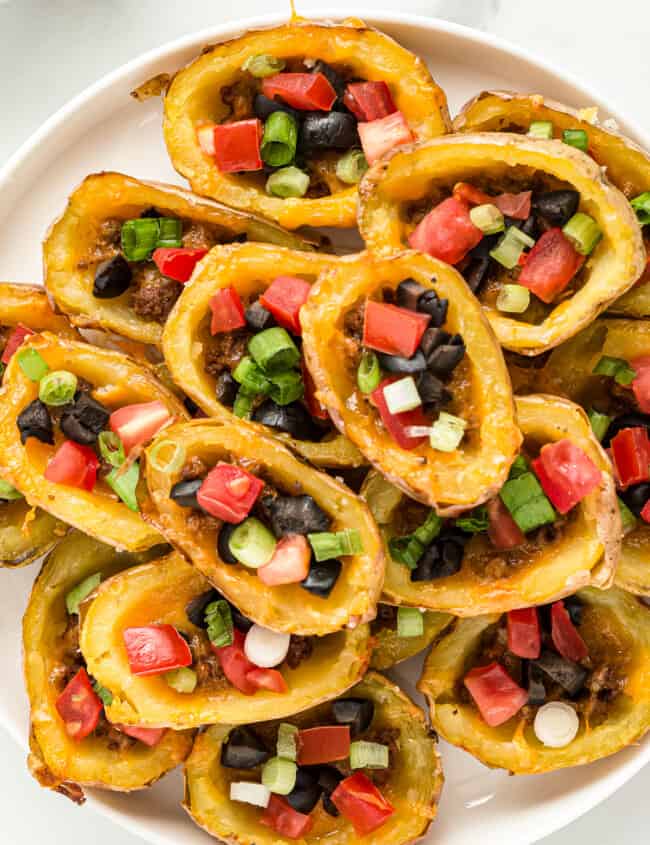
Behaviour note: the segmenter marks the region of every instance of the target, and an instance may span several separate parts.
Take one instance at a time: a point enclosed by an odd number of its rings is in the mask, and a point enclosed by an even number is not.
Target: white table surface
[[[183,34],[235,18],[277,11],[283,6],[268,0],[119,0],[0,0],[0,165],[51,114],[75,94],[113,68],[143,52]],[[433,0],[410,0],[399,5],[400,10],[433,15],[485,30],[511,40],[580,77],[643,127],[650,127],[650,63],[648,57],[650,10],[647,0]],[[0,842],[4,845],[28,845],[45,842],[49,845],[69,845],[71,841],[104,845],[137,845],[142,842],[89,810],[80,810],[61,797],[39,789],[27,774],[23,752],[0,730]],[[650,841],[650,767],[604,803],[562,831],[546,839],[544,845],[579,845],[583,843],[633,845]],[[361,0],[360,7],[394,10],[398,7],[394,0]],[[337,5],[336,1],[298,0],[298,10]],[[349,2],[337,4],[354,12]]]

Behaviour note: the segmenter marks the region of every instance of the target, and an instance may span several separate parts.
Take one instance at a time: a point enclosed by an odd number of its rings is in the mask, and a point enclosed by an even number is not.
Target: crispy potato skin
[[[581,196],[581,208],[597,220],[604,237],[587,261],[583,270],[584,283],[578,291],[555,306],[544,320],[537,324],[515,319],[486,304],[484,310],[502,346],[525,355],[536,355],[558,345],[584,327],[634,285],[645,268],[646,256],[642,235],[635,215],[624,195],[608,182],[601,168],[584,153],[559,141],[534,139],[513,133],[485,132],[453,135],[409,147],[400,147],[370,168],[360,184],[359,228],[368,248],[386,255],[404,248],[413,225],[402,218],[405,204],[424,199],[433,180],[452,184],[460,180],[471,180],[474,174],[493,177],[496,181],[506,176],[518,179],[517,173],[539,173],[575,188]]]
[[[471,666],[479,649],[482,634],[499,620],[499,614],[459,620],[451,630],[431,652],[425,664],[418,688],[428,699],[432,726],[446,740],[466,750],[488,766],[506,769],[515,774],[535,774],[588,763],[612,754],[638,741],[650,729],[650,610],[628,593],[615,587],[605,591],[592,588],[581,590],[578,594],[581,600],[598,613],[603,625],[615,626],[625,636],[629,657],[627,677],[622,693],[613,701],[608,718],[598,726],[586,728],[583,719],[577,738],[562,750],[545,747],[536,739],[532,726],[514,718],[497,728],[490,728],[481,718],[476,708],[459,700],[455,688]]]
[[[164,100],[164,136],[173,166],[187,179],[198,194],[214,197],[234,207],[259,213],[290,229],[306,226],[352,227],[356,220],[357,186],[343,186],[342,190],[321,198],[279,198],[270,196],[250,178],[220,172],[213,161],[202,153],[196,140],[196,125],[201,120],[221,121],[228,113],[219,92],[243,77],[241,66],[248,57],[259,54],[269,54],[282,58],[308,57],[347,67],[355,77],[368,80],[385,80],[390,87],[396,103],[417,138],[423,140],[443,134],[451,130],[445,94],[432,78],[424,62],[381,32],[365,26],[362,22],[346,21],[341,24],[327,24],[293,19],[290,23],[276,28],[250,31],[239,37],[206,49],[199,57],[175,75]]]
[[[160,323],[139,317],[131,306],[129,290],[118,298],[98,299],[92,295],[95,266],[88,263],[88,256],[99,237],[101,224],[109,218],[127,219],[136,218],[146,209],[154,207],[170,216],[222,227],[225,240],[233,240],[239,236],[300,249],[312,249],[310,243],[270,222],[211,200],[199,197],[177,186],[142,181],[117,172],[103,172],[89,175],[71,195],[63,214],[51,226],[43,244],[45,283],[48,293],[63,312],[69,315],[74,325],[103,329],[145,344],[160,345],[163,327]]]
[[[405,845],[416,841],[425,834],[437,813],[437,805],[443,783],[442,771],[435,740],[429,732],[421,711],[398,687],[376,672],[370,672],[349,694],[371,699],[376,707],[373,726],[399,729],[400,737],[397,742],[399,749],[388,783],[381,790],[397,811],[384,825],[372,834],[372,845]],[[287,845],[292,841],[259,824],[260,809],[243,803],[229,801],[230,782],[237,779],[236,773],[219,765],[220,750],[231,729],[231,725],[215,725],[198,737],[185,769],[186,789],[184,807],[197,824],[229,845]],[[317,807],[313,812],[314,827],[306,837],[300,840],[301,845],[313,845],[325,841],[334,845],[354,845],[359,841],[351,824],[341,817],[333,818]],[[301,713],[290,721],[298,726],[316,724],[319,717],[327,720],[327,707]]]
[[[117,553],[114,549],[73,530],[48,557],[34,585],[23,622],[24,671],[31,709],[30,754],[29,763],[32,773],[42,786],[61,792],[79,803],[84,800],[83,787],[94,787],[118,791],[131,791],[147,787],[181,762],[190,753],[193,733],[169,731],[154,748],[139,743],[126,750],[119,751],[109,748],[108,737],[91,736],[78,743],[69,738],[54,705],[59,691],[51,679],[52,673],[60,666],[65,648],[60,639],[68,624],[65,595],[81,581],[100,570],[104,578],[144,561],[152,555]]]
[[[433,642],[437,641],[454,619],[450,614],[429,611],[425,611],[423,615],[424,629],[423,635],[418,637],[400,637],[394,629],[383,628],[374,634],[375,645],[370,663],[371,669],[384,671],[414,656],[428,648]]]
[[[336,267],[322,273],[301,313],[305,358],[316,385],[318,397],[341,432],[349,438],[378,470],[410,496],[430,505],[442,514],[452,515],[487,500],[502,486],[521,442],[521,435],[516,423],[510,383],[499,346],[476,300],[459,274],[449,266],[421,253],[405,252],[386,258],[378,258],[366,253],[340,259]],[[345,363],[346,340],[343,326],[344,314],[357,303],[381,288],[396,288],[401,281],[409,277],[449,299],[448,326],[450,332],[459,332],[464,338],[469,369],[468,403],[463,416],[471,418],[472,436],[454,453],[436,452],[425,444],[411,451],[400,449],[388,433],[378,426]]]
[[[407,568],[392,559],[386,549],[387,566],[383,597],[390,603],[426,608],[459,616],[474,616],[551,602],[590,585],[606,588],[611,585],[621,553],[622,531],[614,484],[608,459],[593,434],[585,414],[579,406],[558,397],[547,395],[516,396],[517,417],[525,439],[538,444],[556,441],[568,437],[585,451],[602,471],[602,485],[577,505],[577,514],[558,539],[538,549],[525,564],[515,568],[506,576],[477,575],[472,568],[472,562],[485,555],[485,548],[476,539],[467,546],[464,566],[456,575],[428,582],[412,582]],[[404,495],[377,473],[370,473],[361,491],[378,523],[386,542],[400,531],[393,521]],[[499,554],[495,549],[493,559],[498,561]]]

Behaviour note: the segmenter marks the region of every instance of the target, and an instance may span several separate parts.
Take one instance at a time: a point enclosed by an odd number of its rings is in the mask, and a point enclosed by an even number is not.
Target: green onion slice
[[[612,420],[612,418],[605,414],[599,412],[592,408],[588,413],[588,417],[594,434],[599,441],[601,442],[606,433]]]
[[[635,528],[637,524],[637,519],[633,512],[628,507],[624,501],[619,497],[617,497],[618,505],[622,523],[623,533],[625,535]]]
[[[283,111],[275,111],[269,115],[265,123],[263,136],[260,150],[262,159],[270,166],[279,167],[290,164],[294,158],[296,150],[298,134],[297,122],[293,116]]]
[[[424,613],[417,608],[407,607],[399,607],[397,614],[397,632],[399,637],[407,638],[418,637],[424,635]]]
[[[18,363],[25,376],[34,382],[38,382],[49,372],[49,366],[37,350],[32,348],[23,348],[16,353]]]
[[[567,238],[569,238],[577,251],[582,255],[589,255],[602,238],[602,231],[596,221],[588,215],[581,212],[578,212],[571,217],[562,230]]]
[[[122,250],[127,260],[134,262],[148,259],[157,245],[160,231],[159,219],[153,218],[140,218],[126,221],[121,226],[121,242]]]
[[[364,154],[360,149],[353,148],[347,151],[338,161],[336,165],[336,175],[338,179],[346,184],[357,184],[368,169],[368,163]]]
[[[244,419],[250,419],[251,414],[255,399],[257,394],[250,392],[241,386],[235,398],[233,406],[233,414],[238,417]]]
[[[271,397],[278,405],[286,405],[299,399],[304,395],[304,385],[301,373],[293,370],[283,372],[271,375],[270,378],[271,383],[269,391]]]
[[[196,688],[198,680],[196,672],[192,669],[188,667],[180,667],[180,668],[168,671],[163,676],[168,685],[179,693],[188,694],[193,693]]]
[[[294,166],[287,166],[271,174],[268,179],[265,187],[268,194],[282,198],[295,197],[303,197],[309,188],[310,178],[307,173]]]
[[[278,728],[277,747],[277,756],[289,760],[296,761],[297,757],[297,744],[298,728],[288,723],[281,723]]]
[[[3,479],[0,479],[0,499],[9,501],[10,500],[18,500],[24,497],[22,494],[8,482]]]
[[[245,390],[255,394],[261,393],[268,394],[270,387],[270,383],[259,365],[255,362],[251,356],[244,356],[240,361],[232,372],[233,377]]]
[[[608,376],[614,378],[617,383],[623,386],[627,386],[631,384],[636,377],[636,372],[625,359],[609,356],[602,356],[592,371],[595,374]]]
[[[83,580],[70,590],[67,594],[65,599],[67,611],[69,615],[74,615],[79,613],[79,605],[100,585],[102,578],[101,573],[94,573]]]
[[[509,471],[509,479],[516,478],[529,471],[529,465],[527,459],[522,455],[518,455],[513,462]]]
[[[384,769],[389,767],[389,750],[388,746],[373,742],[359,740],[351,743],[350,748],[350,765],[352,769],[360,769],[364,768],[375,769]]]
[[[125,462],[125,454],[122,442],[118,435],[111,431],[102,431],[98,437],[98,443],[101,456],[106,461],[114,467],[119,467]]]
[[[277,543],[275,536],[260,520],[254,517],[249,517],[234,528],[229,540],[229,548],[232,554],[239,562],[248,567],[256,569],[268,563],[273,556]]]
[[[490,252],[491,257],[507,269],[514,269],[517,265],[520,257],[525,248],[534,246],[535,241],[515,226],[510,226],[494,248]]]
[[[248,344],[248,350],[253,359],[266,374],[289,370],[296,366],[300,360],[300,352],[286,329],[279,327],[272,327],[256,334],[251,338]]]
[[[534,529],[554,522],[556,518],[555,512],[550,502],[546,496],[536,476],[530,471],[526,471],[514,478],[510,478],[503,486],[499,495],[521,531],[525,534]]]
[[[487,203],[485,204],[473,207],[470,211],[470,219],[474,225],[487,235],[495,234],[504,230],[505,226],[503,213],[493,204]]]
[[[288,795],[294,788],[296,784],[297,772],[297,766],[295,762],[284,758],[274,757],[266,762],[262,770],[262,784],[273,793],[281,795]]]
[[[370,394],[377,388],[381,380],[381,370],[378,358],[376,354],[369,350],[364,350],[361,357],[357,373],[357,383],[360,390],[365,394]]]
[[[242,66],[242,70],[246,71],[257,78],[264,78],[281,72],[285,67],[285,61],[281,58],[266,54],[256,54],[248,57]]]
[[[174,218],[158,218],[159,228],[159,232],[156,244],[156,248],[179,248],[183,246],[182,237],[182,220]]]
[[[92,685],[95,692],[105,706],[110,706],[113,701],[113,697],[112,692],[108,689],[102,686],[99,682],[95,680]]]
[[[167,474],[172,474],[178,471],[183,467],[186,456],[186,451],[183,445],[171,440],[166,439],[156,443],[150,451],[147,456],[148,461],[155,470]]]
[[[467,514],[456,519],[455,522],[456,527],[467,533],[482,533],[487,531],[489,524],[487,510],[485,506],[481,506],[474,509]]]
[[[631,200],[631,204],[636,213],[638,221],[641,226],[644,226],[650,223],[650,191],[646,191]]]
[[[207,633],[210,640],[216,647],[224,647],[232,644],[234,631],[231,607],[226,600],[221,599],[207,605],[205,609],[205,619],[207,627]]]
[[[389,551],[393,559],[411,569],[415,568],[426,548],[439,535],[442,525],[442,519],[432,510],[427,517],[424,523],[415,530],[412,534],[394,537],[389,540]]]
[[[554,129],[552,121],[533,121],[530,125],[527,134],[532,137],[542,139],[552,139]]]
[[[39,385],[39,399],[46,404],[52,406],[62,406],[72,401],[76,392],[78,382],[77,377],[74,373],[63,370],[59,370],[48,373],[41,378]]]
[[[106,483],[109,485],[129,509],[138,512],[139,508],[136,492],[140,476],[140,469],[139,462],[135,461],[123,472],[121,467],[113,469],[105,478]]]
[[[330,560],[341,556],[361,554],[363,550],[363,543],[358,529],[347,528],[338,532],[321,532],[308,534],[307,537],[311,545],[316,561]]]
[[[526,311],[530,304],[530,292],[528,288],[518,284],[504,284],[499,291],[496,302],[496,307],[500,312],[521,314]]]
[[[562,139],[564,143],[585,152],[588,150],[589,142],[587,132],[581,129],[568,129],[563,131]]]
[[[461,418],[445,412],[440,412],[438,419],[433,424],[430,434],[430,443],[432,448],[438,451],[447,452],[453,452],[459,447],[464,435],[467,426],[467,422]]]

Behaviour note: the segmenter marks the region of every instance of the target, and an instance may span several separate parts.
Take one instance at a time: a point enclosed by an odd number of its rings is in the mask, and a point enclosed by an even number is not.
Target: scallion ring
[[[265,123],[263,136],[260,150],[262,159],[269,165],[275,167],[280,167],[290,164],[294,159],[297,145],[298,129],[296,119],[291,115],[282,111],[275,111],[270,114]]]
[[[33,382],[38,382],[49,372],[49,366],[37,350],[33,348],[22,348],[16,354],[18,363],[23,373]]]
[[[52,406],[61,406],[67,404],[72,401],[76,392],[78,383],[77,377],[74,373],[63,370],[56,370],[48,373],[41,378],[39,385],[39,399],[46,404]]]
[[[256,78],[264,78],[281,72],[285,67],[285,62],[282,58],[267,54],[257,54],[248,57],[242,66],[242,70],[246,71]]]
[[[125,462],[125,454],[123,445],[121,440],[117,434],[111,431],[102,431],[98,437],[98,444],[102,458],[114,467],[119,467]]]
[[[354,148],[347,151],[338,161],[336,165],[336,175],[338,179],[346,184],[357,184],[368,169],[369,165],[362,150]]]
[[[373,352],[365,349],[362,354],[357,373],[357,383],[360,390],[365,394],[370,394],[377,388],[381,380],[381,369],[377,355]]]
[[[294,166],[287,166],[271,174],[267,180],[265,188],[268,194],[282,198],[295,197],[304,197],[309,188],[310,180],[309,175],[305,172]]]
[[[173,474],[180,470],[185,462],[186,454],[185,448],[180,444],[173,441],[165,439],[155,444],[147,455],[147,459],[155,471],[167,474]]]
[[[139,507],[136,492],[140,474],[139,462],[135,461],[124,472],[119,468],[114,468],[105,478],[106,482],[128,508],[136,512],[139,512]]]

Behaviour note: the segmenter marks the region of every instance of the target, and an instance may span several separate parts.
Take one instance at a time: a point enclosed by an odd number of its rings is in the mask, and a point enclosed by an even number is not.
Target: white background
[[[183,34],[236,18],[280,10],[278,3],[267,0],[101,0],[0,0],[0,165],[53,112],[75,94],[108,71],[143,52]],[[650,7],[646,0],[407,0],[398,6],[394,0],[366,0],[359,5],[433,15],[488,31],[507,38],[574,73],[639,124],[650,128]],[[0,730],[0,844],[5,845],[29,844],[68,845],[72,842],[99,845],[136,845],[141,841],[87,810],[79,810],[61,797],[39,790],[26,771],[23,752]],[[639,845],[650,840],[650,770],[645,770],[615,796],[561,832],[545,840],[545,845],[610,845]],[[298,11],[317,7],[320,3],[308,0],[298,3]],[[352,4],[340,4],[354,12]]]

